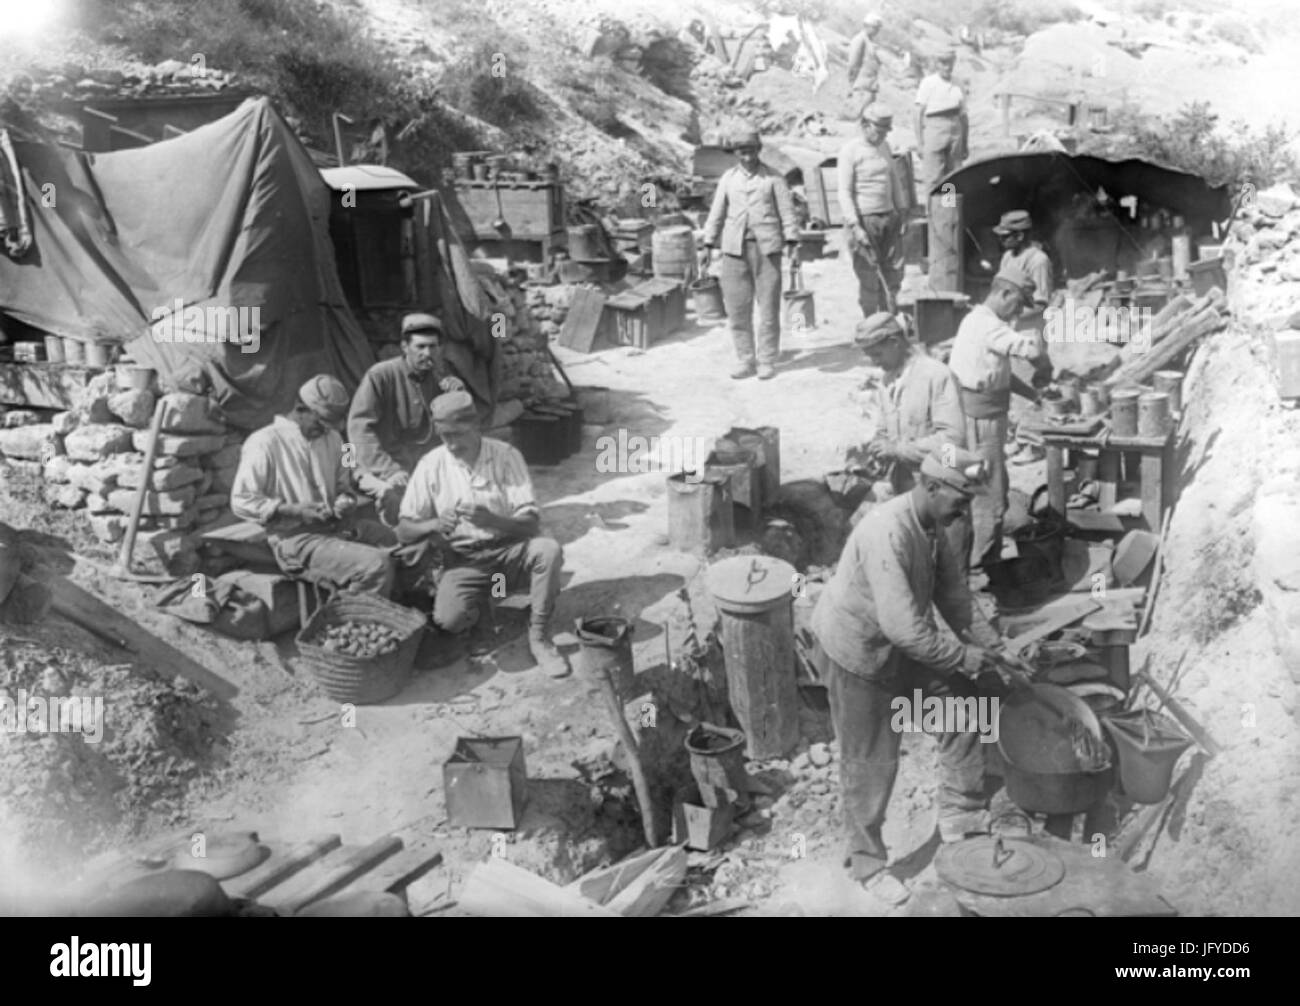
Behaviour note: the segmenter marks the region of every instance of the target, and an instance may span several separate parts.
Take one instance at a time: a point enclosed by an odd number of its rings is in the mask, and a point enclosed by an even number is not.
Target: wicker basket
[[[427,618],[420,612],[369,594],[341,593],[321,606],[297,635],[296,640],[301,657],[327,695],[335,701],[357,704],[371,704],[383,701],[398,693],[406,683],[420,644]],[[398,633],[402,640],[396,650],[374,657],[359,657],[328,650],[314,641],[320,639],[328,627],[350,621],[378,623]]]

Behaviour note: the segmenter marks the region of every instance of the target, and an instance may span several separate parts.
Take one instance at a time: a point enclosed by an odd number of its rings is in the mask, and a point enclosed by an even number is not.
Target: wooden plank
[[[1063,514],[1067,511],[1064,484],[1063,448],[1057,446],[1047,446],[1045,450],[1046,458],[1046,474],[1048,489],[1048,504],[1050,509],[1057,514]]]
[[[1098,502],[1103,510],[1108,510],[1116,504],[1118,497],[1118,490],[1120,478],[1120,456],[1118,452],[1102,450],[1098,466],[1098,482],[1100,489]]]
[[[1147,525],[1147,530],[1158,534],[1163,524],[1163,516],[1166,493],[1165,488],[1166,473],[1164,459],[1161,455],[1142,454],[1140,465],[1141,497],[1143,517]]]
[[[561,346],[583,353],[589,353],[599,331],[605,307],[605,297],[600,291],[582,288],[575,291],[573,300],[558,339]]]
[[[135,656],[139,662],[165,676],[180,675],[206,689],[219,699],[229,700],[239,693],[239,688],[181,651],[155,636],[135,621],[62,576],[55,576],[47,582],[52,592],[54,606],[67,616],[99,627],[101,637],[117,640],[125,644],[124,649]]]
[[[1122,535],[1125,531],[1125,526],[1121,518],[1112,514],[1089,510],[1068,510],[1067,515],[1067,520],[1072,527],[1078,531],[1099,533],[1111,535]]]
[[[963,196],[959,193],[952,193],[928,197],[928,231],[929,265],[928,278],[931,286],[938,291],[961,291],[963,287],[964,269]]]
[[[322,834],[286,849],[274,850],[267,860],[247,873],[224,881],[221,885],[229,897],[236,898],[256,898],[299,872],[328,853],[340,847],[342,838],[337,834]]]
[[[400,850],[404,844],[396,836],[385,836],[364,847],[343,846],[328,855],[284,885],[269,892],[262,900],[282,914],[290,915],[315,901],[333,894]]]
[[[470,875],[457,900],[459,907],[470,914],[499,917],[586,917],[619,918],[618,913],[590,901],[498,857],[490,857],[487,861],[478,865]]]
[[[441,849],[433,839],[418,839],[410,845],[339,890],[336,895],[344,896],[360,892],[386,892],[398,893],[442,863],[443,857]]]
[[[1090,598],[1071,595],[1069,599],[1070,603],[1057,606],[1047,611],[1040,609],[1035,614],[1040,616],[1023,632],[1008,639],[1010,649],[1018,654],[1031,642],[1044,638],[1054,632],[1064,628],[1102,608],[1102,604]]]

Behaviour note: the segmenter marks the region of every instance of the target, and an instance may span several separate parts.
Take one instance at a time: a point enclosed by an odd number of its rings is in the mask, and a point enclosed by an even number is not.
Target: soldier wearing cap
[[[922,179],[924,191],[928,192],[946,175],[959,167],[968,154],[968,120],[963,90],[951,79],[956,59],[955,50],[949,50],[938,56],[936,72],[922,78],[915,99],[915,131],[917,148],[922,156]]]
[[[1050,376],[1051,365],[1041,334],[1033,330],[1017,331],[1012,324],[1019,313],[1034,300],[1035,282],[1028,274],[1011,265],[999,270],[983,303],[973,308],[963,319],[954,340],[949,365],[958,382],[967,423],[967,447],[987,460],[991,479],[989,494],[972,506],[973,539],[969,562],[974,565],[995,561],[1001,556],[1002,519],[1006,511],[1008,490],[1005,452],[1011,392],[1036,401],[1038,393],[1012,373],[1011,357],[1033,360],[1037,379]]]
[[[559,588],[563,558],[560,544],[539,534],[540,513],[523,455],[509,444],[481,435],[479,415],[468,392],[454,391],[437,396],[431,408],[434,427],[442,442],[419,461],[403,495],[396,537],[406,546],[428,540],[439,546],[445,563],[438,574],[432,621],[438,628],[454,636],[468,633],[478,621],[489,590],[510,589],[527,582],[531,597],[530,649],[540,668],[555,678],[570,673],[566,661],[548,639],[548,629]]]
[[[847,838],[847,864],[860,882],[876,877],[886,867],[888,856],[881,831],[897,771],[900,739],[890,724],[895,696],[911,696],[915,688],[931,695],[972,694],[972,680],[993,667],[987,650],[998,645],[999,637],[974,603],[959,559],[943,529],[965,513],[972,498],[985,491],[985,471],[980,457],[945,443],[925,457],[912,490],[871,510],[851,532],[833,576],[818,599],[811,625],[815,641],[812,660],[828,690],[833,724],[840,745],[842,802]],[[941,766],[939,825],[942,840],[954,841],[984,829],[983,753],[975,732],[938,734]],[[932,612],[936,609],[957,638],[940,633]]]
[[[756,131],[750,130],[738,134],[730,145],[739,162],[721,176],[705,226],[703,245],[710,252],[719,246],[722,253],[720,282],[738,364],[730,376],[737,380],[756,375],[763,380],[774,377],[780,350],[781,271],[783,245],[788,256],[794,254],[799,234],[792,196],[783,177],[760,162],[761,139]],[[754,330],[755,305],[758,313],[758,334]]]
[[[465,384],[453,374],[441,355],[442,324],[435,316],[424,313],[407,314],[401,321],[401,354],[373,365],[365,374],[354,397],[348,417],[347,432],[355,453],[359,488],[376,501],[378,512],[387,524],[395,523],[398,505],[410,475],[419,459],[438,443],[430,415],[430,403],[440,391],[462,390]]]
[[[851,114],[856,116],[861,108],[875,102],[879,89],[879,76],[881,61],[875,40],[883,24],[883,19],[877,13],[868,13],[863,17],[862,28],[850,41],[848,55],[848,74]]]
[[[1051,261],[1040,243],[1031,239],[1032,219],[1027,210],[1014,210],[1002,214],[999,223],[994,229],[1004,250],[1000,263],[1000,268],[1015,267],[1028,274],[1033,280],[1035,288],[1031,313],[1040,319],[1050,300],[1053,290],[1053,271]],[[1026,321],[1022,314],[1021,322]]]
[[[877,422],[877,432],[865,448],[866,455],[892,467],[891,485],[895,493],[908,492],[914,487],[919,467],[926,456],[944,444],[965,447],[966,425],[956,381],[948,367],[931,357],[915,352],[897,317],[882,311],[858,323],[854,341],[873,365],[883,370],[883,380],[876,386],[873,407]]]
[[[349,467],[343,463],[343,442],[338,431],[347,416],[349,395],[341,382],[329,375],[317,375],[301,385],[293,408],[247,438],[243,445],[231,495],[231,510],[238,518],[265,526],[267,541],[280,568],[289,575],[335,589],[366,591],[388,596],[396,570],[387,548],[392,542],[392,534],[372,522],[353,520],[357,500]]]
[[[873,104],[863,109],[860,120],[861,135],[841,148],[838,157],[838,184],[840,207],[846,227],[846,235],[859,288],[859,303],[865,317],[889,307],[901,283],[903,264],[901,241],[902,222],[908,199],[886,137],[892,126],[892,115],[883,105]]]

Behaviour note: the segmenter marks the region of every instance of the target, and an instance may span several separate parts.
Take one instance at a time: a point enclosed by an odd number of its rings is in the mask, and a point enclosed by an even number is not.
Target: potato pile
[[[373,658],[393,652],[399,647],[401,639],[396,631],[377,623],[350,621],[328,626],[318,643],[324,650],[362,658]]]

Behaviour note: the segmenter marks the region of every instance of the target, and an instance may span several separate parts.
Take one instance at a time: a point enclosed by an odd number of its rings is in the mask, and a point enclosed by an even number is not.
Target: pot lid
[[[1029,841],[997,836],[984,836],[941,846],[935,858],[936,871],[945,882],[974,893],[1001,896],[1032,895],[1058,884],[1065,874],[1064,864],[1056,854]]]
[[[714,564],[708,569],[706,581],[711,595],[721,604],[736,608],[768,608],[781,600],[792,600],[797,579],[796,569],[788,563],[770,556],[758,555],[734,556]]]

